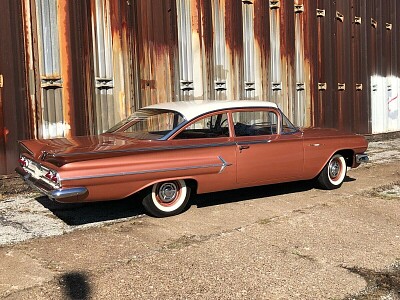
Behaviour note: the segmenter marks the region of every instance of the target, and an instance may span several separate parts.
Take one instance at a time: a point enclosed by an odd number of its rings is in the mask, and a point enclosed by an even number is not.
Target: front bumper
[[[358,164],[362,163],[366,163],[369,162],[369,158],[367,154],[356,154],[355,159],[356,157],[356,163]]]
[[[49,197],[51,199],[55,200],[59,202],[70,202],[77,201],[81,198],[83,198],[88,194],[88,190],[84,187],[79,187],[55,189],[49,184],[42,180],[34,177],[28,172],[21,167],[17,167],[14,171],[21,176],[28,185]]]

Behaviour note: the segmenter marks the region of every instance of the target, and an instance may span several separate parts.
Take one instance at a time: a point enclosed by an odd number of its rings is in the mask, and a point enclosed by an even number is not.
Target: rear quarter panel
[[[85,186],[90,191],[86,201],[95,201],[119,199],[129,196],[157,182],[173,179],[192,179],[198,182],[198,192],[202,193],[233,188],[235,184],[235,147],[233,143],[226,140],[218,142],[214,138],[212,147],[203,147],[185,148],[187,141],[168,142],[168,148],[154,151],[135,152],[130,155],[102,158],[66,164],[59,169],[63,187]],[[222,170],[223,162],[219,157],[223,158],[229,165]],[[207,145],[206,140],[201,141]]]

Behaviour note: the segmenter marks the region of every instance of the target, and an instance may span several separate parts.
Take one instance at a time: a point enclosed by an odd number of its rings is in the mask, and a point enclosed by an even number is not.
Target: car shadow
[[[344,182],[351,182],[356,181],[356,179],[348,176],[346,175],[345,179],[344,177]]]
[[[119,200],[101,202],[85,203],[60,203],[53,201],[45,196],[36,198],[38,202],[53,213],[57,217],[70,226],[76,226],[109,221],[115,221],[120,219],[129,218],[140,217],[146,214],[140,200],[134,196]],[[190,204],[185,210],[186,211],[193,205],[199,208],[262,198],[302,192],[317,188],[314,180],[308,180],[306,181],[298,181],[294,182],[260,186],[198,195],[193,195]],[[345,182],[355,181],[356,179],[346,176]]]
[[[306,180],[304,181],[299,181],[260,186],[239,189],[212,193],[207,194],[195,195],[192,200],[192,205],[196,205],[198,208],[243,201],[274,196],[284,195],[289,194],[308,191],[312,189],[320,189],[314,180]],[[344,182],[351,182],[357,180],[346,175]]]
[[[310,190],[315,188],[315,183],[312,179],[307,181],[300,181],[294,182],[260,186],[227,191],[218,192],[207,194],[195,195],[192,201],[192,205],[195,205],[200,208],[228,203],[238,202],[260,198],[283,195],[294,193],[303,192]]]
[[[76,226],[100,222],[113,221],[120,219],[136,217],[142,216],[145,212],[141,205],[141,201],[137,198],[131,197],[125,199],[101,202],[85,203],[59,203],[51,200],[47,197],[40,197],[35,199],[42,205],[53,213],[57,217],[70,226]]]

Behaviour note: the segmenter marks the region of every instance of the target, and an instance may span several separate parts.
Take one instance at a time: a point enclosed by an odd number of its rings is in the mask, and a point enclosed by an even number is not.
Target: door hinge
[[[4,75],[0,74],[0,88],[3,88],[3,76]]]

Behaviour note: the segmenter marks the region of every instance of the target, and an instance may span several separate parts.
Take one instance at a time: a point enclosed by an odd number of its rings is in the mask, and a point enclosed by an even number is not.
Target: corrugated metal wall
[[[12,172],[18,158],[16,143],[18,139],[34,137],[31,134],[31,128],[34,127],[32,121],[34,112],[31,108],[26,84],[27,80],[26,65],[23,40],[25,33],[22,23],[23,15],[23,5],[22,1],[1,1],[0,20],[0,80],[0,120],[0,174],[8,174]]]
[[[152,103],[196,99],[260,99],[276,102],[296,124],[339,128],[360,133],[379,133],[400,130],[399,103],[400,75],[400,51],[396,50],[400,35],[400,4],[395,0],[130,0],[86,0],[80,1],[58,0],[2,0],[3,5],[0,14],[0,72],[4,79],[4,87],[0,87],[0,173],[11,173],[16,159],[16,139],[35,137],[56,137],[100,133],[138,108]]]

